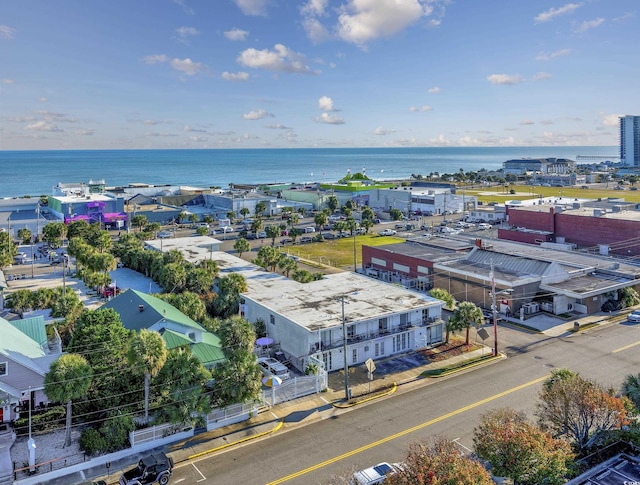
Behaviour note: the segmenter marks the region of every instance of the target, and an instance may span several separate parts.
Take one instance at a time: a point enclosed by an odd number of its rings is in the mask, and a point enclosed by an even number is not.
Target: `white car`
[[[356,472],[353,476],[352,485],[370,485],[381,484],[389,474],[392,474],[400,470],[399,464],[390,464],[386,462],[383,462],[369,468]]]
[[[381,236],[391,236],[396,235],[397,232],[394,230],[390,229],[386,229],[384,230],[379,232],[378,234]]]
[[[640,310],[634,310],[634,311],[630,313],[627,317],[627,320],[633,322],[640,322]]]

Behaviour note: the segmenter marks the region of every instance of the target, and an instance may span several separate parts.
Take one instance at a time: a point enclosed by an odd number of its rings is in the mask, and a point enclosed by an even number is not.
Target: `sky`
[[[640,0],[625,0],[201,0],[1,0],[0,5],[0,150],[183,148],[274,148],[437,146],[557,146],[618,145],[618,116],[640,114]]]

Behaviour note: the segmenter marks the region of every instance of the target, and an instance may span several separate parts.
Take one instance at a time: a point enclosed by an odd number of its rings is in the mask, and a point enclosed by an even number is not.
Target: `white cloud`
[[[542,23],[550,21],[556,17],[574,12],[577,9],[582,6],[582,3],[570,3],[558,8],[552,8],[537,15],[534,19],[536,23]]]
[[[144,56],[143,60],[146,64],[150,64],[163,63],[168,61],[169,60],[167,56],[163,54],[158,54],[154,55]]]
[[[188,125],[184,125],[183,127],[183,131],[186,132],[192,132],[203,133],[207,133],[207,130],[205,129],[200,129],[194,128]]]
[[[552,76],[550,73],[544,72],[539,72],[534,75],[533,80],[536,81],[544,80],[552,78]]]
[[[197,35],[200,33],[196,28],[183,26],[176,29],[176,34],[179,40],[184,42],[186,41],[188,37]]]
[[[235,0],[236,4],[245,15],[254,16],[266,16],[266,11],[268,0]]]
[[[300,8],[301,14],[307,16],[307,15],[314,16],[319,16],[324,15],[326,7],[327,9],[328,0],[308,0],[308,2]]]
[[[487,80],[493,84],[500,85],[513,85],[518,84],[524,82],[524,79],[520,75],[514,74],[516,75],[502,74],[492,74],[487,77]]]
[[[625,115],[619,114],[601,114],[602,120],[601,120],[603,125],[608,126],[619,126],[619,118]]]
[[[396,131],[397,130],[389,129],[385,129],[380,126],[376,128],[376,129],[374,132],[375,135],[379,135],[382,136],[395,133]]]
[[[94,129],[78,129],[80,130],[76,130],[75,133],[76,134],[84,136],[92,136],[94,135],[96,130]]]
[[[535,123],[534,121],[527,119],[525,119],[520,122],[520,125],[534,125]]]
[[[236,60],[241,64],[248,67],[271,70],[280,72],[310,74],[316,74],[306,65],[304,56],[289,49],[285,46],[281,44],[276,44],[271,52],[269,49],[259,50],[253,48],[245,49]]]
[[[585,21],[581,23],[573,29],[573,33],[584,33],[590,29],[595,28],[599,26],[606,21],[604,18],[598,18],[590,21]]]
[[[428,105],[424,105],[421,107],[412,106],[409,108],[411,112],[422,112],[431,111],[434,109],[430,106]]]
[[[262,109],[259,110],[253,111],[251,111],[243,115],[243,119],[248,120],[258,120],[263,119],[269,117],[274,117],[274,115]]]
[[[60,132],[65,131],[61,129],[54,123],[43,120],[41,120],[30,124],[25,127],[25,129],[30,130],[36,131],[51,132]]]
[[[243,72],[231,73],[226,71],[222,73],[222,78],[226,80],[233,81],[241,81],[239,82],[247,81],[249,77],[249,73]]]
[[[572,50],[570,49],[562,49],[547,53],[541,53],[536,56],[536,60],[541,61],[546,61],[551,60],[571,54]]]
[[[205,69],[205,67],[202,63],[194,62],[190,58],[180,59],[175,58],[170,61],[170,65],[176,70],[182,72],[187,75],[192,76]]]
[[[315,118],[315,121],[321,123],[338,125],[341,124],[345,124],[345,122],[341,117],[325,112],[320,116]]]
[[[2,84],[8,84],[6,85],[14,84],[15,81],[12,79],[4,78],[0,80],[1,85]]]
[[[548,120],[542,120],[541,119],[540,124],[545,125],[550,125],[554,124],[554,121],[552,120],[546,119]]]
[[[318,105],[319,109],[326,112],[330,111],[334,111],[333,100],[330,98],[326,96],[322,96],[318,101]]]
[[[43,110],[36,110],[35,113],[39,116],[48,121],[55,121],[60,122],[75,123],[79,121],[76,117],[63,113],[54,112]]]
[[[271,129],[282,130],[290,130],[291,128],[284,125],[277,123],[279,124],[275,124],[265,125],[265,128]]]
[[[192,15],[194,14],[194,10],[188,6],[186,4],[185,0],[174,0],[174,3],[181,6],[182,7],[184,12],[188,15]]]
[[[224,36],[229,40],[234,41],[242,41],[246,40],[248,35],[249,35],[249,31],[242,30],[237,28],[229,31],[224,32]]]
[[[302,22],[303,27],[308,37],[313,43],[318,44],[332,37],[329,32],[322,24],[319,20],[312,18],[305,18]]]
[[[46,102],[49,100],[45,97],[43,96],[39,98],[38,101],[42,102]]]
[[[389,37],[403,30],[423,17],[432,14],[433,8],[428,3],[422,4],[417,0],[349,0],[348,4],[342,6],[338,21],[337,32],[339,37],[348,42],[363,46],[370,41],[382,37]]]
[[[435,94],[440,93],[441,89],[439,88],[441,87],[435,86],[428,89],[427,92],[431,94]]]
[[[6,25],[0,25],[0,39],[6,40],[10,40],[15,38],[15,34],[16,30]]]

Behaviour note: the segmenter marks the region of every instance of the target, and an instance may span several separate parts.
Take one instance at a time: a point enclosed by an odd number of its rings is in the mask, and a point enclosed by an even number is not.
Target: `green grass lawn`
[[[288,252],[304,259],[315,261],[327,265],[339,268],[353,268],[354,254],[353,250],[354,244],[354,237],[326,240],[324,242],[312,243],[287,247]],[[380,236],[376,234],[368,234],[355,237],[357,263],[358,268],[362,261],[362,249],[362,245],[375,246],[405,242],[405,239],[392,236]]]
[[[519,200],[530,199],[538,195],[545,197],[582,198],[598,199],[599,198],[623,198],[628,202],[633,202],[640,203],[640,190],[636,191],[631,191],[628,186],[624,191],[613,189],[613,184],[611,184],[611,189],[585,189],[573,187],[549,187],[522,185],[514,185],[510,187],[517,192],[511,195],[508,188],[506,191],[500,187],[491,187],[469,190],[458,187],[458,192],[464,190],[465,195],[474,195],[478,197],[478,200],[484,203],[494,202],[501,203],[508,200]]]

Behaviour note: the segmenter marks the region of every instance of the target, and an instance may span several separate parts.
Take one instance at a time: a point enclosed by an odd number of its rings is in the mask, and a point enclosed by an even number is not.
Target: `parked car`
[[[392,236],[397,234],[398,233],[394,230],[390,229],[386,229],[381,231],[378,233],[380,236]]]
[[[261,231],[256,234],[257,238],[262,239],[266,238],[267,236],[266,232],[265,231]]]
[[[156,482],[162,485],[168,484],[174,465],[173,459],[160,451],[142,458],[139,462],[137,467],[123,473],[119,480],[119,485],[140,485],[151,484]]]
[[[354,473],[352,483],[355,485],[374,485],[383,483],[387,476],[400,470],[400,464],[390,464],[386,462],[383,462],[376,465]]]
[[[260,366],[264,376],[266,377],[274,375],[284,380],[291,378],[287,367],[279,361],[273,358],[267,357],[258,358],[258,365]]]
[[[306,226],[304,230],[305,233],[314,233],[316,232],[315,228],[311,226]]]
[[[292,238],[287,237],[282,239],[281,239],[280,243],[284,245],[285,244],[290,243],[292,242]]]
[[[313,241],[313,238],[309,236],[304,236],[300,238],[300,244],[309,243]]]
[[[640,310],[634,310],[634,311],[630,313],[627,317],[628,321],[635,322],[640,322]]]
[[[399,224],[395,224],[395,229],[399,229],[401,230],[405,229],[405,224],[403,223],[397,223]]]
[[[477,226],[478,229],[480,230],[484,230],[491,229],[491,225],[486,223],[479,223]]]

